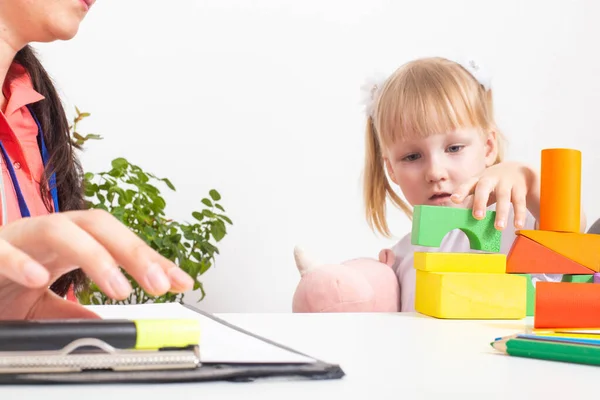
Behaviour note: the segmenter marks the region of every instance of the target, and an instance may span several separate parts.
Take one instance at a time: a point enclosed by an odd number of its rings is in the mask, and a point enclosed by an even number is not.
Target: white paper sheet
[[[299,362],[306,363],[315,362],[315,360],[278,347],[233,329],[185,307],[177,303],[165,303],[161,304],[149,304],[118,306],[86,306],[105,319],[143,319],[147,318],[160,319],[171,319],[192,318],[201,320],[201,331],[200,348],[201,362],[246,363],[292,363]]]

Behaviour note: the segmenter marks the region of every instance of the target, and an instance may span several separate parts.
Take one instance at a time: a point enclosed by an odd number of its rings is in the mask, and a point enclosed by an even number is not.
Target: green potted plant
[[[110,169],[102,172],[86,172],[84,180],[86,207],[106,210],[121,221],[154,249],[167,258],[173,261],[194,279],[195,283],[193,290],[202,293],[198,301],[203,300],[206,294],[200,277],[215,264],[215,256],[219,254],[218,243],[227,235],[227,225],[232,225],[232,221],[225,213],[224,207],[220,204],[221,196],[217,190],[211,189],[206,197],[199,200],[204,208],[191,212],[192,222],[170,220],[165,214],[166,203],[161,193],[159,185],[175,191],[175,187],[168,178],[160,178],[121,157],[112,160]],[[183,294],[168,293],[162,296],[150,296],[124,271],[134,290],[127,299],[120,301],[108,298],[92,281],[88,289],[75,293],[81,304],[128,304],[178,302],[183,302]],[[91,114],[82,112],[76,107],[76,114],[70,127],[71,135],[74,145],[81,149],[88,140],[102,140],[101,136],[95,134],[81,135],[77,125]]]

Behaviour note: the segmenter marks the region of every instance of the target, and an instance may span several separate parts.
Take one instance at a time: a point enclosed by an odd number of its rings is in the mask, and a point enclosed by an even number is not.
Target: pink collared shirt
[[[35,121],[28,110],[27,105],[44,100],[43,96],[34,89],[29,75],[24,67],[14,61],[8,72],[2,90],[6,100],[6,105],[0,114],[0,140],[5,148],[16,175],[21,191],[29,209],[31,216],[37,216],[49,213],[42,199],[39,185],[43,172],[44,167],[37,139],[38,129]],[[20,219],[21,215],[15,190],[6,163],[7,161],[3,157],[0,161],[3,177],[7,214],[5,219],[7,223]]]

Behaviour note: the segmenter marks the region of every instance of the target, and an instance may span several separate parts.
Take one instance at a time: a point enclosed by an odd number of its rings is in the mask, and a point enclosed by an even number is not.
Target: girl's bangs
[[[407,73],[389,82],[384,89],[378,102],[376,128],[381,136],[381,140],[387,144],[414,138],[423,138],[431,135],[451,132],[461,128],[484,125],[485,118],[480,107],[476,107],[476,96],[469,96],[456,80],[430,73],[415,77],[414,74]]]

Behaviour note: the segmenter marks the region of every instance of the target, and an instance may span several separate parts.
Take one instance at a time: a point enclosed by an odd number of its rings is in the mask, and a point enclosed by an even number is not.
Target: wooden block
[[[506,255],[499,253],[492,254],[478,253],[454,253],[432,252],[414,252],[414,268],[418,270],[434,272],[459,272],[482,273],[506,273]]]
[[[541,155],[540,215],[539,229],[547,231],[570,232],[578,233],[580,229],[581,179],[581,154],[579,150],[559,148],[555,149],[543,149]]]
[[[542,273],[555,274],[592,274],[594,271],[538,243],[523,235],[518,235],[507,256],[506,273],[531,273],[538,274]]]
[[[550,249],[595,272],[600,272],[600,235],[594,234],[557,232],[537,230],[519,230],[516,235],[524,236]]]
[[[527,281],[523,276],[509,274],[465,273],[448,272],[444,273],[416,270],[415,310],[419,313],[437,318],[450,319],[523,319],[526,315]]]
[[[562,282],[579,283],[594,283],[594,276],[593,274],[583,275],[577,274],[573,275],[569,274],[565,274],[564,276],[563,274]]]
[[[596,284],[583,284],[563,282],[537,282],[536,287],[536,298],[534,324],[534,328],[538,329],[559,328],[596,328],[600,327],[600,285]]]
[[[532,279],[531,274],[516,274],[519,276],[524,276],[527,282],[526,297],[526,316],[533,316],[535,311],[535,288]]]
[[[500,251],[501,231],[495,228],[494,223],[496,214],[495,211],[487,211],[486,216],[481,220],[475,219],[472,215],[472,209],[457,208],[442,206],[434,206],[418,205],[414,207],[413,213],[411,237],[411,244],[430,247],[440,247],[442,241],[445,235],[452,230],[459,229],[465,233],[469,241],[471,249],[487,251],[497,253]]]
[[[534,316],[535,312],[535,303],[536,289],[533,282],[531,274],[517,274],[523,276],[527,279],[527,293],[526,316]],[[562,278],[561,282],[584,283],[593,283],[593,275],[578,275],[580,274],[573,275],[569,274],[565,274]]]

